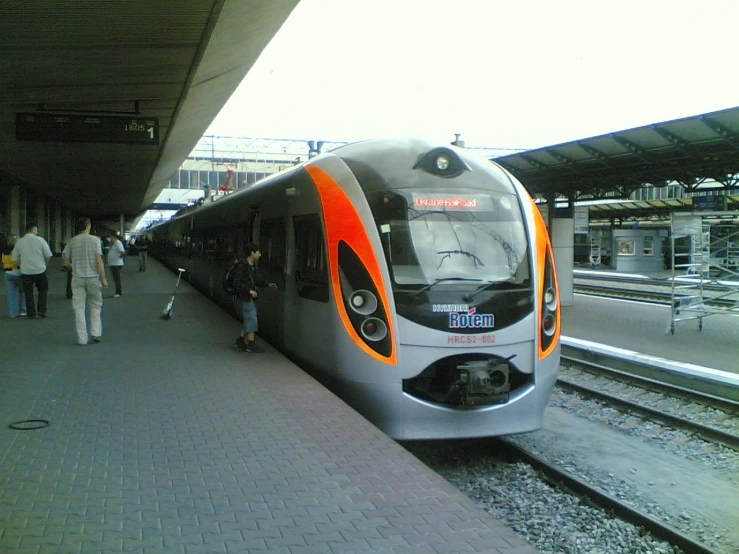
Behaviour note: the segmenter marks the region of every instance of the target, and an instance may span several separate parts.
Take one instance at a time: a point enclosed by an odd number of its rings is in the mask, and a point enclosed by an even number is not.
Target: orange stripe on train
[[[558,298],[558,304],[555,334],[549,347],[543,352],[539,341],[539,359],[544,358],[552,352],[558,342],[561,329],[561,318],[562,314],[561,305],[559,305],[559,292],[552,248],[545,222],[540,212],[533,199],[530,199],[535,223],[535,237],[537,248],[535,255],[539,276],[538,277],[538,296],[537,300],[538,304],[538,328],[540,333],[542,328],[542,318],[541,307],[543,303],[543,297],[545,290],[545,276],[546,258],[548,252],[551,259],[554,285]]]
[[[364,224],[350,199],[336,181],[322,169],[314,165],[306,165],[306,170],[316,185],[323,209],[331,284],[334,293],[335,303],[342,322],[347,332],[361,349],[369,355],[383,362],[397,364],[397,359],[394,344],[394,336],[388,298],[379,264]],[[391,355],[386,357],[374,351],[363,341],[354,328],[346,311],[341,290],[338,260],[338,243],[342,240],[350,246],[357,254],[365,266],[379,294],[387,319],[388,332],[391,345]]]

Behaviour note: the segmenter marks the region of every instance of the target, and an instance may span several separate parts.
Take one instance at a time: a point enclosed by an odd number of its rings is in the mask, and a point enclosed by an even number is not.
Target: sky
[[[205,133],[212,135],[350,142],[370,138],[418,137],[449,143],[458,132],[468,147],[531,149],[732,107],[739,106],[739,77],[735,25],[739,18],[739,2],[732,0],[588,0],[302,0]]]

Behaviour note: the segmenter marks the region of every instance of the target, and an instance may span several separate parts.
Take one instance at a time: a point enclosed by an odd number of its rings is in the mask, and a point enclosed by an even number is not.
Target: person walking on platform
[[[101,341],[102,335],[101,309],[103,304],[102,288],[108,288],[102,256],[102,250],[100,238],[90,234],[91,223],[89,218],[83,217],[76,221],[77,235],[71,239],[62,253],[64,266],[72,270],[72,285],[73,297],[72,301],[75,317],[78,344],[83,345],[88,344],[88,332],[86,318],[86,305],[89,299],[90,311],[90,338],[94,344]]]
[[[66,267],[62,266],[62,270],[66,275],[66,299],[72,299],[72,291],[71,284],[72,274],[71,270]],[[62,252],[63,252],[67,244],[63,241],[61,243],[61,248]]]
[[[8,292],[9,314],[11,318],[27,315],[26,310],[26,302],[25,293],[22,283],[22,275],[19,267],[12,259],[11,255],[18,238],[14,236],[3,246],[2,255],[2,260]]]
[[[107,259],[107,255],[109,251],[110,246],[109,245],[109,238],[100,238],[101,244],[102,253],[102,257],[104,264]]]
[[[49,245],[43,238],[37,235],[38,230],[36,223],[29,223],[26,227],[26,234],[16,244],[11,256],[13,261],[19,265],[22,275],[22,280],[26,301],[27,315],[30,319],[47,318],[48,281],[47,272],[47,264],[52,255]],[[34,296],[34,285],[38,291],[38,303],[37,305]]]
[[[151,243],[147,235],[142,235],[137,238],[135,245],[138,253],[139,265],[139,272],[145,272],[147,263],[148,255],[148,250]]]
[[[115,286],[115,291],[114,298],[119,298],[122,296],[121,273],[124,265],[125,253],[125,248],[119,238],[118,233],[113,233],[111,237],[111,242],[109,250],[107,254],[107,261],[112,273]]]
[[[265,351],[255,343],[255,334],[258,330],[257,306],[256,301],[258,296],[257,287],[268,287],[277,288],[277,284],[268,282],[260,278],[257,271],[256,263],[262,255],[258,245],[250,243],[245,246],[245,250],[248,254],[245,263],[239,264],[234,273],[234,285],[237,295],[237,301],[241,303],[241,310],[243,318],[243,326],[240,336],[236,339],[234,346],[242,351],[250,353],[260,353]]]

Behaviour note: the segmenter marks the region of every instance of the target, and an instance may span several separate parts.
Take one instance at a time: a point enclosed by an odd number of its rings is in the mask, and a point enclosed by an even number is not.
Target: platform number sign
[[[40,113],[16,113],[16,141],[63,142],[119,143],[159,145],[159,120],[155,117],[131,116],[98,116]]]
[[[155,136],[155,125],[153,121],[141,120],[134,119],[129,122],[124,124],[124,129],[129,136],[133,137],[137,134],[144,133],[144,140],[149,141],[153,140]]]

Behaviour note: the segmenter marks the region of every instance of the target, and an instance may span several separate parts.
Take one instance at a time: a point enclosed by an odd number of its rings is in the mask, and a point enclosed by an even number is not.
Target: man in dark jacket
[[[277,288],[277,284],[268,282],[260,278],[257,271],[256,263],[262,255],[258,245],[250,243],[245,246],[245,250],[248,254],[246,261],[238,266],[234,273],[234,287],[237,293],[237,297],[241,304],[243,320],[243,326],[240,336],[236,339],[234,346],[242,351],[250,353],[260,353],[265,351],[254,342],[255,334],[258,330],[258,324],[256,300],[258,296],[257,287],[270,287]]]
[[[136,240],[135,245],[137,251],[139,262],[139,272],[145,272],[147,263],[148,255],[148,250],[151,242],[146,234],[138,236]]]

